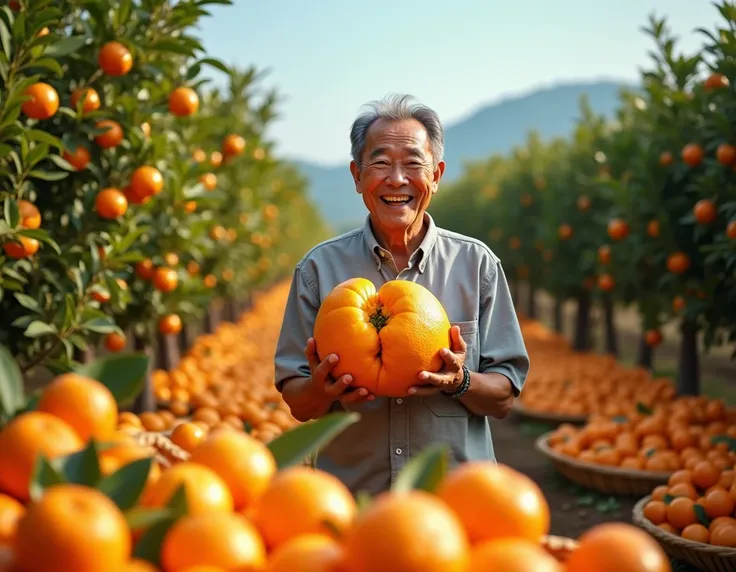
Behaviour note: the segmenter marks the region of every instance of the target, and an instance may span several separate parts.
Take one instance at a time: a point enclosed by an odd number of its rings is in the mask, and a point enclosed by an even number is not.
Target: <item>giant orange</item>
[[[326,297],[319,308],[314,327],[314,336],[319,357],[323,359],[333,353],[339,356],[339,362],[331,372],[335,378],[345,374],[352,375],[354,386],[366,388],[376,395],[394,397],[405,396],[409,387],[423,384],[417,377],[421,371],[439,371],[444,363],[438,351],[449,347],[451,326],[443,306],[431,292],[417,283],[401,280],[388,281],[377,291],[372,283],[364,278],[354,278],[337,285]]]

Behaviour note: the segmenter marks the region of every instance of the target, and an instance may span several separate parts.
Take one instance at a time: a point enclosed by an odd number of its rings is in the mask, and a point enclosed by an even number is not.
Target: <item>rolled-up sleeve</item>
[[[480,365],[479,369],[480,373],[495,372],[505,375],[510,380],[516,396],[520,394],[527,376],[530,364],[528,355],[506,277],[500,262],[496,262],[487,275],[487,279],[481,288],[479,324],[480,348]]]
[[[312,336],[313,328],[319,305],[318,293],[315,285],[306,274],[303,265],[299,264],[295,269],[286,305],[282,324],[274,358],[275,372],[275,383],[278,390],[282,392],[284,382],[291,378],[298,377],[309,377],[310,369],[304,351],[308,338]]]

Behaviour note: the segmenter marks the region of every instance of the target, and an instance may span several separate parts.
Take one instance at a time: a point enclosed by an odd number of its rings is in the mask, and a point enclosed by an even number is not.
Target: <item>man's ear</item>
[[[351,160],[350,165],[350,171],[353,178],[355,184],[356,192],[360,194],[361,193],[360,186],[360,168],[354,160]]]
[[[446,164],[444,161],[440,161],[435,168],[433,175],[433,191],[432,189],[433,194],[437,192],[439,185],[441,179],[445,170]]]

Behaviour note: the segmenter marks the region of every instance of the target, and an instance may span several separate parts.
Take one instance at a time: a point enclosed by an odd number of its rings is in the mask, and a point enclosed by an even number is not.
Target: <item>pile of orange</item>
[[[526,410],[574,416],[586,416],[599,414],[611,417],[625,414],[636,402],[649,406],[657,403],[670,402],[676,393],[670,379],[655,378],[645,369],[625,366],[609,355],[573,351],[562,337],[550,331],[538,322],[522,320],[522,330],[532,366],[519,400]]]
[[[688,464],[688,468],[679,470],[671,475],[667,484],[656,488],[652,493],[651,498],[644,507],[644,516],[653,524],[666,531],[692,541],[727,547],[736,548],[736,488],[733,465],[723,468],[721,464],[701,457]]]
[[[616,570],[669,570],[666,556],[653,538],[629,524],[612,523],[595,526],[580,538],[578,548],[562,563],[542,547],[550,525],[549,505],[538,486],[528,477],[508,467],[485,462],[467,463],[444,476],[433,493],[418,490],[386,492],[371,499],[360,511],[356,500],[338,479],[320,470],[300,466],[280,470],[266,445],[242,432],[215,431],[193,447],[190,459],[157,472],[150,478],[134,507],[125,514],[100,489],[74,484],[56,484],[46,489],[41,497],[25,505],[3,482],[4,495],[0,496],[0,546],[6,562],[3,572],[102,572],[223,572],[267,570],[271,572],[365,572],[379,570],[387,572],[468,572],[478,570],[533,570],[541,572],[587,572],[604,559]],[[125,518],[137,510],[164,507],[183,485],[189,510],[161,535],[157,564],[133,556],[146,532],[145,522],[132,530]],[[82,439],[69,425],[69,450],[78,447]],[[5,458],[6,466],[13,467],[20,459]]]
[[[723,401],[701,397],[680,397],[670,402],[657,405],[651,409],[633,406],[626,416],[614,418],[594,415],[585,426],[578,428],[568,424],[561,425],[550,435],[548,443],[557,452],[593,464],[633,469],[672,472],[682,469],[692,470],[699,462],[708,461],[719,470],[731,468],[736,461],[736,452],[730,451],[726,441],[736,436],[736,413],[728,410]]]
[[[190,446],[190,442],[213,428],[230,428],[247,431],[255,438],[267,442],[297,424],[275,386],[273,359],[289,287],[289,283],[281,283],[256,298],[251,309],[243,313],[236,323],[222,322],[214,333],[199,336],[175,368],[169,371],[157,370],[153,372],[154,391],[161,408],[158,412],[144,413],[137,417],[127,413],[120,421],[119,428],[129,431],[173,431],[172,438],[176,444]],[[185,428],[174,427],[185,420],[187,424]]]

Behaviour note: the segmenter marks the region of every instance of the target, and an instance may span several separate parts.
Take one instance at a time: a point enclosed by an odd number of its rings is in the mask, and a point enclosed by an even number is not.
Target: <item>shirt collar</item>
[[[427,262],[429,253],[435,245],[437,238],[437,228],[433,219],[429,213],[424,212],[424,219],[427,224],[427,230],[425,236],[417,249],[410,257],[410,267],[418,263],[418,268],[420,272],[424,272]],[[390,256],[390,252],[379,244],[372,230],[370,214],[365,219],[363,230],[365,242],[368,249],[375,261],[378,269],[380,269],[384,259]]]

